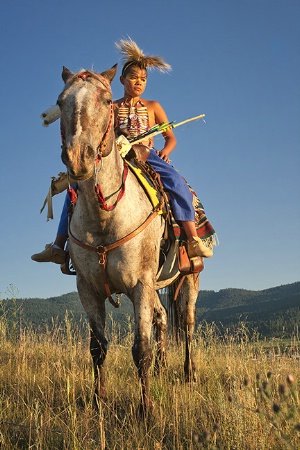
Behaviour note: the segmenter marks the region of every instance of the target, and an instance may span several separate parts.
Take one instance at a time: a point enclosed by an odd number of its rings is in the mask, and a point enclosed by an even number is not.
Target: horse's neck
[[[103,191],[105,196],[113,196],[115,192],[119,189],[122,182],[122,179],[124,167],[124,160],[120,156],[114,143],[112,150],[108,156],[102,158],[98,165],[96,169],[96,175],[95,184],[100,186]]]
[[[79,183],[78,196],[77,204],[74,212],[73,227],[76,222],[76,228],[85,233],[88,229],[93,234],[98,232],[100,227],[102,233],[110,232],[109,226],[109,222],[114,215],[114,212],[117,208],[111,212],[101,208],[100,203],[95,192],[96,188],[100,188],[108,205],[112,205],[116,201],[122,181],[123,165],[123,161],[119,158],[115,158],[112,152],[109,156],[103,157],[95,169],[95,175],[89,179]]]
[[[147,218],[152,208],[150,202],[133,174],[129,170],[125,185],[125,190],[124,194],[112,211],[106,211],[101,208],[95,192],[95,185],[98,184],[108,205],[113,205],[117,200],[123,181],[124,162],[115,148],[109,155],[103,158],[102,165],[96,177],[90,179],[80,183],[78,203],[79,208],[75,207],[75,213],[77,226],[85,233],[88,228],[92,234],[109,235],[110,241],[114,236],[117,240],[130,232]]]
[[[89,206],[95,195],[91,195],[91,191],[95,191],[95,186],[99,187],[103,193],[104,196],[109,204],[114,202],[122,183],[122,179],[124,167],[124,161],[117,152],[117,151],[114,145],[113,148],[109,155],[102,157],[95,167],[95,175],[88,180],[83,182],[80,187],[81,195],[84,199],[84,204]]]

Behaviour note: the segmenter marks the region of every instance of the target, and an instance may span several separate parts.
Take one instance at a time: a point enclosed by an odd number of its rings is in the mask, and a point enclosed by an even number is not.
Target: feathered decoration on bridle
[[[135,64],[144,69],[148,69],[155,68],[164,73],[169,71],[172,69],[170,65],[164,61],[162,57],[151,55],[145,55],[135,42],[129,37],[126,39],[121,39],[120,41],[115,43],[116,46],[120,53],[123,55],[122,58],[124,62],[124,66],[122,72],[122,76],[127,68],[131,65]]]

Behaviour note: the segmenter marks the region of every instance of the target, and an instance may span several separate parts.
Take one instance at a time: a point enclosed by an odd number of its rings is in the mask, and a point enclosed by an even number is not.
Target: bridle
[[[111,100],[110,105],[110,109],[109,120],[107,128],[97,149],[97,155],[95,159],[96,163],[100,161],[107,145],[108,140],[113,124],[113,103]],[[100,74],[94,73],[93,74],[111,93],[111,87],[107,79]],[[92,77],[91,73],[87,71],[79,73],[75,76],[85,81],[90,77]],[[65,138],[63,134],[62,129],[60,129],[62,145],[62,149],[65,144]]]
[[[95,186],[95,192],[98,199],[100,208],[106,211],[112,211],[117,205],[123,196],[125,192],[125,184],[128,172],[128,166],[124,160],[124,167],[122,177],[122,183],[116,200],[113,205],[108,205],[105,199],[102,189],[100,185],[96,183]],[[114,114],[113,107],[113,103],[111,100],[110,105],[110,109],[108,125],[100,143],[97,149],[97,154],[95,160],[95,172],[97,166],[101,164],[99,171],[101,170],[102,164],[102,158],[106,156],[105,151],[108,141],[113,125]],[[94,73],[93,74],[111,93],[111,88],[110,84],[107,79],[100,74]],[[71,199],[71,204],[76,204],[77,196],[73,188],[69,185],[69,195]],[[85,81],[93,75],[89,72],[85,71],[80,73],[75,76]],[[64,145],[65,139],[61,130],[62,148]]]

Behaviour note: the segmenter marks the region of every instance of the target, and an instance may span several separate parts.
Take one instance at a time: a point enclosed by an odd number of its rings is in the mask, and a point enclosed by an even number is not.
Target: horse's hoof
[[[146,403],[142,401],[141,402],[138,409],[137,414],[139,419],[148,421],[151,417],[154,409],[154,404],[152,400],[148,400]]]
[[[107,395],[107,391],[103,389],[102,389],[100,393],[100,394],[95,393],[93,399],[93,409],[96,409],[94,410],[99,411],[100,407],[107,402],[108,397]]]
[[[154,376],[158,376],[167,368],[167,364],[166,360],[162,360],[164,361],[155,361],[154,368]]]
[[[196,383],[197,381],[197,376],[195,372],[191,373],[185,374],[185,382],[188,383]]]
[[[78,408],[83,410],[84,409],[85,409],[87,405],[86,402],[82,396],[80,396],[80,397],[76,399],[76,404]]]

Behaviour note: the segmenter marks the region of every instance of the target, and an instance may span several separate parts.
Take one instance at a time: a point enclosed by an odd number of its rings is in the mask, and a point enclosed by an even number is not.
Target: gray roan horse
[[[151,340],[152,324],[156,326],[157,349],[156,365],[164,365],[166,358],[167,313],[157,293],[158,288],[157,279],[161,238],[164,230],[164,219],[154,211],[147,196],[134,175],[129,171],[126,178],[125,164],[116,147],[113,125],[113,108],[110,84],[116,73],[116,66],[100,74],[90,71],[81,71],[75,74],[64,67],[62,74],[65,86],[57,101],[61,111],[62,159],[67,168],[70,177],[78,181],[78,200],[71,220],[69,250],[76,271],[78,292],[84,308],[88,316],[91,329],[90,349],[93,361],[95,380],[95,399],[105,399],[107,395],[105,381],[104,361],[106,357],[108,344],[105,334],[105,301],[110,293],[124,293],[133,303],[135,323],[135,333],[132,351],[134,362],[137,367],[142,389],[140,408],[141,413],[147,413],[152,407],[150,392],[150,372],[152,360]],[[180,313],[186,337],[186,357],[184,366],[186,379],[191,381],[195,376],[195,367],[191,352],[191,341],[195,323],[195,305],[198,293],[198,280],[189,274],[182,285]],[[103,194],[101,202],[95,190],[95,186],[100,187]],[[164,287],[175,280],[164,281],[159,287]]]

